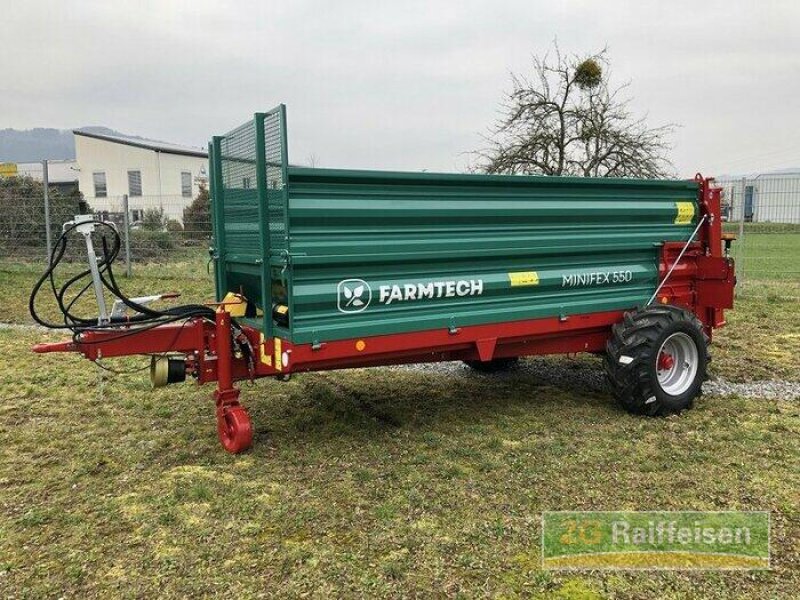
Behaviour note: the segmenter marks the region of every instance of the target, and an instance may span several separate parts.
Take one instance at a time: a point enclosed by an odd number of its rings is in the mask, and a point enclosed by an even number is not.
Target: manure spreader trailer
[[[690,407],[705,378],[712,330],[725,324],[723,310],[733,306],[734,264],[728,254],[731,238],[721,234],[720,192],[710,179],[656,180],[366,171],[295,167],[288,162],[285,108],[282,104],[209,143],[216,303],[154,308],[161,295],[129,299],[119,287],[110,268],[121,244],[115,225],[84,215],[65,225],[47,270],[31,295],[31,313],[41,324],[71,330],[69,341],[35,345],[35,352],[78,352],[91,361],[129,355],[151,355],[151,379],[156,386],[192,378],[200,384],[214,382],[219,439],[227,452],[241,452],[251,445],[252,429],[247,410],[240,404],[237,382],[264,377],[283,379],[300,372],[436,361],[461,361],[486,372],[506,367],[520,356],[580,352],[603,354],[611,391],[629,412],[663,416]],[[89,267],[58,289],[52,276],[71,239],[82,236],[86,243]],[[64,316],[63,323],[50,323],[36,314],[36,294],[47,285]],[[67,298],[80,289],[94,291],[100,315],[90,318],[77,316]]]

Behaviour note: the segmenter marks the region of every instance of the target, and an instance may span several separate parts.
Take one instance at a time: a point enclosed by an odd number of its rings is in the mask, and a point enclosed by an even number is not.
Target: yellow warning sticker
[[[539,278],[538,273],[534,271],[528,272],[512,272],[508,273],[511,287],[520,286],[534,286],[539,284]]]
[[[695,202],[676,202],[677,213],[673,224],[683,225],[690,224],[694,218],[695,212]]]
[[[278,371],[282,371],[283,366],[282,361],[282,342],[281,338],[276,337],[274,340],[274,366]]]

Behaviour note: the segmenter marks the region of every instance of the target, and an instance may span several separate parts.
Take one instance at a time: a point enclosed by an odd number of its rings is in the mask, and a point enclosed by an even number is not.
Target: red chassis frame
[[[219,437],[226,450],[238,453],[251,445],[252,431],[246,410],[240,404],[236,381],[301,372],[407,363],[455,360],[490,360],[498,358],[531,355],[588,352],[603,353],[612,326],[623,319],[624,310],[446,329],[326,342],[318,345],[302,344],[295,345],[278,338],[265,340],[258,330],[245,326],[240,328],[256,355],[250,358],[234,351],[232,319],[224,304],[217,307],[214,323],[202,318],[194,318],[183,324],[167,324],[135,333],[135,329],[83,332],[77,342],[38,344],[32,349],[39,353],[77,351],[90,360],[132,355],[184,354],[186,370],[200,383],[217,382],[215,396]],[[712,179],[698,177],[700,213],[704,219],[696,238],[688,247],[658,295],[657,302],[684,306],[694,310],[710,337],[714,328],[725,325],[723,310],[733,306],[734,270],[732,260],[723,255],[720,210],[720,190],[712,187]],[[658,276],[663,280],[686,244],[678,242],[665,242],[662,247]]]

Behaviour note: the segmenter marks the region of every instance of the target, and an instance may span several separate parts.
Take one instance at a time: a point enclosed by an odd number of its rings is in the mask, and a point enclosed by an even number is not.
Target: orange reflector
[[[663,296],[661,299],[661,303],[664,304],[668,304],[669,300],[670,299],[666,296]]]
[[[362,340],[358,340],[355,345],[356,350],[360,352],[361,351],[363,351],[366,347],[366,343]]]

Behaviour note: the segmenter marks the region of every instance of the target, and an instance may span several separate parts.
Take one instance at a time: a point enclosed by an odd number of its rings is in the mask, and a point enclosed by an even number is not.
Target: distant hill
[[[31,162],[45,159],[75,159],[75,151],[72,130],[62,130],[51,128],[37,128],[25,130],[19,130],[9,128],[0,130],[0,162]],[[128,135],[100,125],[76,128],[92,133],[111,135]]]

